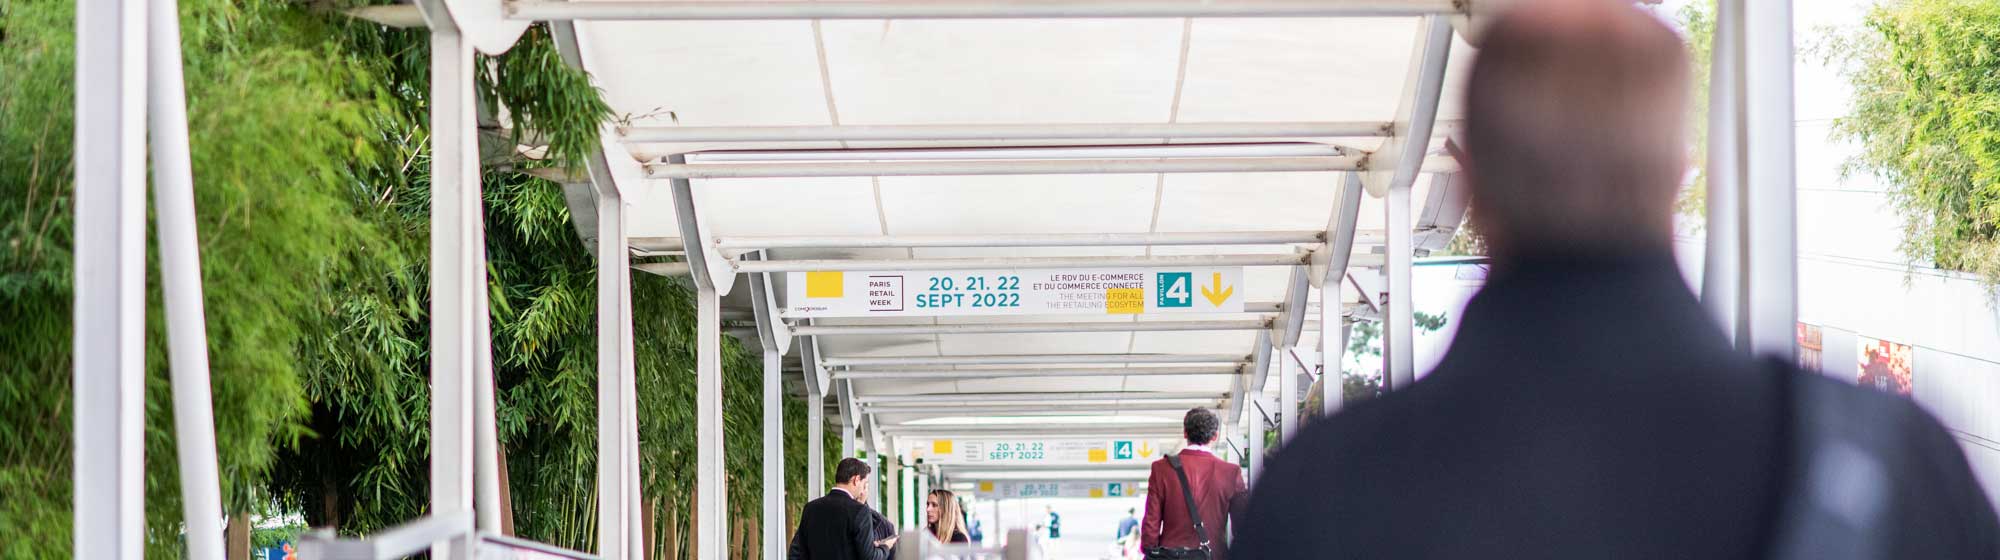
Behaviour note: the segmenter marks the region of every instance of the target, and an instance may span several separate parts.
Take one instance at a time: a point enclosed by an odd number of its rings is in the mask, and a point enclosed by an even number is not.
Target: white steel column
[[[626,327],[630,322],[623,300],[629,297],[622,278],[627,272],[628,243],[622,201],[618,196],[600,191],[597,206],[597,273],[598,321],[597,325],[598,377],[598,447],[597,468],[598,498],[598,554],[605,558],[623,558],[630,528],[625,525],[630,518],[625,497],[629,492],[624,467],[629,450],[621,427],[624,421],[625,385],[623,381],[628,355],[624,352]]]
[[[861,424],[860,414],[852,396],[850,382],[843,380],[834,381],[842,416],[841,433],[842,458],[848,458],[857,457],[857,440]],[[817,487],[812,489],[815,495],[823,490]],[[813,359],[818,360],[817,352]]]
[[[785,489],[783,464],[782,385],[782,355],[776,349],[766,349],[763,354],[762,407],[763,456],[762,473],[762,549],[764,558],[774,560],[782,557],[786,547],[784,537],[787,533],[784,512]]]
[[[626,483],[623,495],[626,511],[626,547],[633,557],[642,557],[644,553],[644,533],[643,498],[640,480],[640,458],[642,454],[638,437],[638,417],[634,320],[632,304],[631,269],[628,265],[618,271],[619,286],[623,296],[619,299],[623,310],[621,318],[623,353],[621,379],[621,407],[624,418],[622,427],[625,439],[624,468]]]
[[[825,488],[824,435],[824,413],[825,399],[823,394],[813,393],[807,400],[807,451],[805,462],[807,470],[806,487],[807,497],[817,496],[821,488]]]
[[[73,334],[73,527],[72,543],[75,558],[141,559],[145,540],[144,495],[144,378],[145,172],[147,3],[133,0],[81,0],[77,2],[74,165],[76,173]]]
[[[722,264],[708,261],[719,258],[707,243],[695,206],[691,183],[685,179],[674,179],[670,183],[679,228],[687,248],[686,255],[696,287],[698,314],[696,419],[697,447],[696,491],[699,506],[696,544],[704,559],[721,558],[726,554],[729,520],[725,482],[723,416],[723,382],[721,369],[722,335],[719,298],[731,279]],[[671,164],[685,164],[685,156],[674,155],[667,158]],[[716,278],[719,266],[723,277]]]
[[[1702,302],[1727,336],[1741,348],[1745,348],[1741,292],[1743,273],[1741,268],[1743,217],[1742,211],[1744,152],[1742,123],[1743,111],[1742,37],[1743,13],[1741,0],[1718,0],[1713,32],[1710,83],[1705,240],[1701,295]]]
[[[1796,212],[1793,87],[1792,0],[1761,0],[1742,3],[1743,68],[1746,182],[1743,194],[1745,223],[1742,268],[1748,283],[1743,292],[1750,349],[1758,354],[1779,355],[1789,359],[1795,355],[1797,291]]]
[[[471,284],[474,301],[473,371],[473,455],[475,528],[482,532],[502,533],[499,473],[499,448],[497,440],[496,389],[492,362],[490,305],[485,260],[484,241],[473,253],[475,259],[469,267],[475,281]],[[483,240],[483,208],[476,204],[471,210],[472,224],[480,233],[474,238]]]
[[[476,290],[477,252],[484,249],[478,233],[479,183],[475,111],[473,47],[454,29],[434,28],[431,34],[432,221],[431,226],[431,429],[430,516],[467,512],[473,507],[473,384]],[[441,548],[439,557],[457,557],[465,552],[460,545]]]
[[[1388,294],[1384,315],[1385,389],[1400,390],[1409,387],[1415,379],[1413,353],[1414,323],[1412,295],[1413,259],[1411,241],[1410,188],[1391,189],[1387,197],[1386,212],[1388,265],[1385,270],[1388,280]]]
[[[1399,132],[1390,142],[1393,168],[1373,169],[1364,178],[1370,193],[1387,196],[1386,245],[1387,261],[1385,267],[1389,282],[1389,307],[1384,316],[1385,388],[1400,389],[1409,386],[1415,378],[1412,345],[1414,328],[1411,302],[1412,242],[1411,189],[1427,152],[1432,133],[1451,45],[1452,30],[1447,19],[1440,16],[1425,17],[1419,33],[1396,122]]]
[[[912,504],[910,511],[911,524],[906,529],[921,531],[925,529],[927,504],[931,483],[929,469],[922,468],[910,469],[910,475],[912,482],[913,494],[908,501]]]
[[[902,466],[899,452],[895,450],[892,443],[891,449],[886,452],[886,461],[881,479],[880,491],[884,499],[879,510],[888,518],[896,521],[899,525],[898,532],[907,529],[907,524],[902,521],[902,513],[901,500]]]
[[[1298,382],[1300,371],[1299,366],[1291,347],[1274,348],[1274,356],[1279,365],[1278,370],[1280,377],[1279,430],[1280,430],[1279,447],[1289,442],[1298,430]]]
[[[1249,430],[1247,446],[1248,462],[1247,478],[1249,484],[1254,485],[1263,469],[1267,418],[1265,398],[1260,394],[1255,394],[1246,409],[1249,426]]]
[[[220,522],[222,518],[203,301],[197,227],[176,0],[155,1],[148,16],[149,114],[164,302],[169,344],[176,441],[188,556],[195,559],[222,559],[224,551]]]
[[[724,485],[722,399],[720,306],[719,295],[712,287],[702,287],[697,290],[698,310],[697,377],[697,488],[701,520],[697,528],[698,548],[705,558],[723,558],[727,542],[728,512]]]
[[[1340,414],[1340,408],[1346,399],[1346,377],[1343,372],[1348,354],[1348,320],[1340,315],[1340,302],[1345,302],[1341,295],[1348,282],[1329,282],[1320,294],[1320,418],[1334,418],[1334,414]]]

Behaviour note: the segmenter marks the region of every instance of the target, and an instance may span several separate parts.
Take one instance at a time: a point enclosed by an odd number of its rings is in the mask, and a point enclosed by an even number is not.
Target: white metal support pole
[[[1411,251],[1412,234],[1410,208],[1410,188],[1391,189],[1387,196],[1386,221],[1389,241],[1386,245],[1389,264],[1385,270],[1388,280],[1387,308],[1384,313],[1384,347],[1386,364],[1385,387],[1390,390],[1399,390],[1409,387],[1415,380],[1413,351],[1414,327],[1412,292],[1413,258]]]
[[[1762,0],[1742,3],[1743,66],[1746,180],[1743,196],[1745,221],[1742,269],[1748,282],[1743,292],[1750,349],[1760,355],[1778,355],[1790,360],[1796,353],[1797,262],[1793,84],[1792,0]]]
[[[499,448],[497,439],[496,390],[492,361],[492,343],[489,294],[485,262],[485,249],[482,241],[474,254],[471,271],[475,278],[472,288],[475,303],[473,310],[475,329],[473,340],[474,367],[472,371],[474,454],[473,462],[475,527],[481,532],[502,533],[499,471]],[[483,240],[483,209],[476,205],[471,209],[472,225],[481,232],[474,238]]]
[[[881,509],[885,516],[897,522],[899,530],[907,528],[907,523],[903,521],[901,497],[903,493],[901,489],[903,470],[899,453],[892,444],[886,454],[886,464],[883,475],[879,478],[884,482],[880,485],[884,499]]]
[[[1341,410],[1344,404],[1344,363],[1350,325],[1346,319],[1330,307],[1323,307],[1321,311],[1322,414],[1324,418],[1330,418]],[[1332,284],[1331,297],[1338,298],[1343,283]]]
[[[700,287],[697,291],[698,306],[697,385],[697,483],[701,521],[698,528],[698,546],[704,559],[723,558],[727,542],[727,496],[724,486],[722,403],[720,304],[718,293],[712,287]]]
[[[630,267],[624,267],[618,273],[619,285],[623,295],[619,300],[623,310],[621,317],[623,353],[621,379],[621,409],[624,415],[625,459],[624,463],[626,480],[623,498],[626,504],[626,547],[633,557],[644,557],[644,517],[642,488],[640,481],[640,464],[641,450],[638,437],[638,417],[634,321]]]
[[[1297,432],[1299,420],[1298,410],[1299,377],[1301,370],[1291,347],[1274,348],[1274,356],[1279,365],[1280,384],[1279,423],[1280,432],[1279,447],[1290,441]]]
[[[1415,378],[1412,345],[1414,337],[1411,291],[1413,240],[1410,192],[1428,150],[1450,51],[1452,30],[1446,17],[1428,15],[1421,26],[1396,123],[1400,131],[1390,142],[1397,150],[1391,151],[1393,168],[1374,169],[1363,179],[1370,192],[1386,197],[1386,273],[1389,281],[1390,307],[1385,314],[1384,344],[1386,365],[1385,388],[1400,389],[1409,386]]]
[[[910,475],[913,482],[912,487],[914,491],[908,501],[912,504],[910,514],[911,523],[907,528],[920,530],[924,528],[927,505],[931,483],[931,477],[929,468],[911,469]]]
[[[807,453],[805,461],[807,468],[806,490],[808,496],[816,496],[820,489],[825,488],[824,441],[824,419],[825,396],[820,393],[812,393],[807,400]]]
[[[1259,393],[1251,397],[1250,406],[1246,409],[1248,417],[1249,430],[1247,446],[1248,450],[1248,466],[1247,475],[1249,484],[1254,485],[1263,470],[1267,421],[1266,399]]]
[[[842,416],[841,431],[842,458],[848,458],[857,457],[857,440],[861,423],[857,405],[853,399],[849,382],[844,380],[834,381]],[[816,493],[823,491],[818,486],[811,490]]]
[[[145,174],[147,3],[134,0],[79,0],[76,14],[76,92],[74,162],[76,174],[75,273],[73,319],[73,527],[91,529],[72,531],[75,558],[141,559],[145,540],[144,498],[144,376]]]
[[[619,196],[600,192],[597,204],[597,272],[598,322],[597,327],[598,419],[598,554],[605,558],[625,557],[624,548],[630,528],[626,527],[628,482],[623,468],[629,453],[621,426],[625,417],[623,373],[628,356],[624,351],[625,325],[630,322],[623,301],[630,293],[623,289],[621,276],[627,274],[628,239],[624,222],[623,203]]]
[[[785,486],[783,465],[782,384],[782,356],[776,349],[766,349],[763,354],[762,407],[763,456],[762,471],[762,550],[764,558],[771,560],[781,558],[786,548],[784,538],[788,531],[784,523]]]
[[[431,36],[432,221],[431,226],[432,341],[431,372],[431,515],[466,513],[473,508],[473,385],[476,290],[475,253],[484,249],[477,232],[479,193],[475,114],[473,48],[457,30],[434,27]],[[461,558],[467,551],[463,542],[441,546],[444,558]]]
[[[1701,292],[1702,302],[1724,332],[1740,348],[1748,348],[1743,337],[1742,288],[1743,193],[1744,151],[1742,122],[1743,114],[1743,63],[1742,59],[1743,3],[1739,0],[1718,0],[1713,37],[1710,81],[1707,186],[1704,265]]]
[[[176,0],[161,0],[153,4],[148,16],[149,116],[163,290],[169,344],[176,441],[188,556],[195,559],[222,559],[224,554],[220,521],[223,517],[219,485],[195,206]]]
[[[696,482],[700,524],[696,528],[696,542],[704,560],[723,557],[726,551],[729,519],[725,486],[721,345],[720,299],[723,280],[714,277],[715,264],[707,261],[715,255],[707,249],[690,182],[684,179],[677,179],[670,182],[679,228],[688,245],[687,257],[696,286],[698,315],[696,419],[697,443],[697,463]],[[686,163],[682,155],[669,156],[670,163]]]

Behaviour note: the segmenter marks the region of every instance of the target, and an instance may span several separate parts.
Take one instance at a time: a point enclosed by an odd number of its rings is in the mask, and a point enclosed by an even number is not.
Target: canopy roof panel
[[[615,143],[641,164],[684,153],[691,168],[758,150],[825,151],[809,158],[849,157],[851,150],[874,148],[1286,143],[1311,142],[1344,148],[1356,155],[1383,148],[1409,92],[1421,19],[1420,18],[714,21],[686,22],[576,21],[582,58],[633,139]],[[1328,231],[1347,171],[1296,171],[691,179],[695,210],[711,242],[754,248],[758,239],[980,236],[985,239],[1052,234],[1112,234],[1300,232],[1355,236],[1355,254],[1380,253],[1385,205],[1364,196],[1354,231]],[[1000,393],[1068,398],[1087,393],[1128,394],[1128,398],[1077,402],[1103,415],[1171,419],[1159,409],[1222,405],[1263,378],[1254,371],[1256,348],[1270,329],[1241,329],[1242,324],[1285,324],[1283,310],[1303,314],[1320,290],[1295,293],[1293,266],[1249,266],[1237,288],[1254,308],[1245,313],[1172,316],[913,317],[812,320],[813,325],[966,325],[1032,323],[1230,322],[1234,330],[846,334],[815,336],[820,358],[907,357],[1078,356],[1079,363],[831,366],[836,381],[851,371],[853,395],[879,428],[939,417],[977,423],[1036,413],[1035,402],[987,404]],[[1047,139],[967,135],[929,140],[680,140],[648,132],[746,127],[854,127],[858,125],[1087,125],[1122,124],[1330,123],[1345,134],[1320,137],[1163,137],[1065,135]],[[1140,257],[1202,255],[1304,255],[1323,246],[1312,237],[1288,243],[1180,245],[1056,246],[1016,243],[988,246],[787,247],[767,249],[765,259],[954,259],[1008,257]],[[625,184],[629,235],[670,241],[681,237],[669,179]],[[1238,356],[1199,373],[1149,375],[1146,368],[1189,368],[1188,364],[1111,362],[1124,353]],[[1456,38],[1438,116],[1447,131],[1462,112],[1458,98],[1471,49]],[[1049,369],[1088,370],[1075,375],[953,374],[945,378],[894,377],[897,373]],[[921,398],[924,412],[896,412],[877,397]],[[1410,194],[1421,209],[1431,198],[1429,174],[1419,176]],[[1161,395],[1206,394],[1206,400],[1151,401]],[[773,272],[773,293],[783,300],[789,279]],[[903,154],[875,154],[870,161],[903,161]],[[1296,329],[1316,333],[1316,313]],[[729,249],[721,253],[730,260],[751,249]],[[1442,132],[1428,146],[1442,152]],[[751,157],[795,156],[760,151]]]

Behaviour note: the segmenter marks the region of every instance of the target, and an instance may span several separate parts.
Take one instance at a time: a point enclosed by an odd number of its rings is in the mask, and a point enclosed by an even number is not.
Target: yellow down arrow
[[[1219,307],[1233,295],[1233,286],[1225,288],[1222,283],[1222,274],[1219,272],[1213,274],[1213,291],[1208,287],[1202,287],[1200,291],[1207,300],[1211,302],[1214,306]]]

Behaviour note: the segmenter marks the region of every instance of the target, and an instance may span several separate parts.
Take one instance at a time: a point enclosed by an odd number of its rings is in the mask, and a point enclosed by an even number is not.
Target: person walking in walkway
[[[1061,516],[1053,510],[1053,506],[1049,505],[1044,507],[1049,519],[1046,524],[1048,539],[1061,539]]]
[[[1953,438],[1937,421],[1908,400],[1798,371],[1787,358],[1758,360],[1736,350],[1690,291],[1673,258],[1673,207],[1687,170],[1685,137],[1690,65],[1685,46],[1674,32],[1627,0],[1527,0],[1487,28],[1468,81],[1460,163],[1471,194],[1472,224],[1484,235],[1493,261],[1488,283],[1468,304],[1455,339],[1437,368],[1413,385],[1355,405],[1300,432],[1266,464],[1236,534],[1236,553],[1261,560],[1317,558],[1980,558],[2000,558],[1995,515]]]
[[[1115,546],[1118,558],[1133,558],[1139,550],[1138,541],[1138,534],[1139,522],[1135,509],[1128,509],[1126,516],[1119,521],[1115,541]]]
[[[1209,448],[1220,432],[1220,420],[1211,410],[1198,408],[1186,412],[1182,428],[1187,444],[1177,453],[1152,462],[1145,505],[1145,515],[1138,529],[1142,551],[1148,559],[1223,559],[1228,556],[1224,542],[1232,515],[1239,508],[1247,489],[1240,466],[1217,458]]]
[[[943,543],[970,543],[971,539],[965,529],[960,507],[953,492],[943,489],[931,490],[926,498],[925,514],[927,531]]]
[[[835,487],[825,496],[811,501],[804,506],[787,554],[788,560],[887,560],[896,540],[893,527],[889,527],[886,538],[877,535],[885,521],[866,504],[871,467],[857,458],[844,458],[835,467]]]

